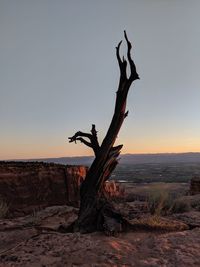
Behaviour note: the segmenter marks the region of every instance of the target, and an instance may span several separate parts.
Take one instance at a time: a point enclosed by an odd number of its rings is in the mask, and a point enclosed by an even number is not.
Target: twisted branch
[[[91,134],[80,131],[76,132],[72,137],[68,137],[70,143],[73,142],[79,141],[89,147],[92,148],[96,156],[99,150],[99,144],[97,136],[97,132],[94,124],[92,125]],[[84,138],[90,139],[88,140],[90,141],[85,140]]]

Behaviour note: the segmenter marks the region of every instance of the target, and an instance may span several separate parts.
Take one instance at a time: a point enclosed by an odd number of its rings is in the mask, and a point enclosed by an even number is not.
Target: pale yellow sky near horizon
[[[77,142],[77,144],[72,143],[70,146],[64,143],[57,146],[46,145],[40,146],[40,143],[38,141],[38,146],[33,146],[27,143],[19,143],[17,147],[14,143],[9,151],[6,143],[4,148],[0,152],[0,160],[22,159],[47,158],[51,158],[77,156],[90,156],[94,154],[91,149],[86,147],[82,144]],[[124,145],[121,154],[143,154],[166,153],[179,153],[196,152],[200,152],[200,145],[198,148],[196,145],[199,140],[191,139],[182,139],[168,140],[168,141],[160,139],[159,141],[158,139],[153,141],[152,143],[149,139],[149,143],[143,143],[143,140],[132,141],[125,140],[121,142],[116,142]]]

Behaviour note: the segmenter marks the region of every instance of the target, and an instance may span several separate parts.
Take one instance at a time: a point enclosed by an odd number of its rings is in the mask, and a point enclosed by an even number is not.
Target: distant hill
[[[121,162],[122,162],[125,164],[134,164],[155,163],[180,163],[182,162],[187,163],[195,162],[195,163],[199,162],[200,164],[200,153],[194,153],[190,152],[192,153],[168,153],[148,154],[128,154],[122,155],[121,159],[122,158]]]
[[[91,164],[92,163],[93,157],[91,156],[81,156],[79,157],[67,157],[53,158],[49,158],[33,159],[29,159],[31,160],[30,161],[46,162],[50,163],[54,162],[53,163],[69,165],[85,165],[87,166]],[[27,160],[25,161],[29,161],[30,160]]]
[[[200,163],[200,153],[194,153],[190,152],[192,153],[171,153],[149,154],[126,154],[120,155],[121,160],[120,161],[121,164],[131,164],[160,163],[192,163],[192,162],[196,163]],[[90,156],[84,156],[82,157],[71,157],[49,158],[43,158],[37,159],[23,160],[26,161],[51,162],[60,164],[79,165],[90,165],[94,157]]]

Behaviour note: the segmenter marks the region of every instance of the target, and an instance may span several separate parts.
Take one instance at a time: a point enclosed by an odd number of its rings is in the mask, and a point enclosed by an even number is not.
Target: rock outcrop
[[[87,168],[83,166],[68,166],[50,163],[28,162],[0,162],[0,196],[9,206],[10,214],[26,214],[45,207],[55,205],[62,205],[69,204],[78,205],[79,195],[79,189],[81,181],[86,177]]]
[[[190,186],[190,194],[194,195],[196,194],[200,194],[200,177],[194,177],[191,179]]]
[[[10,213],[12,216],[28,214],[46,207],[56,205],[71,205],[77,207],[79,206],[79,196],[80,186],[86,175],[88,168],[84,166],[71,166],[51,163],[35,162],[0,162],[0,200],[2,200],[8,204]],[[112,198],[122,198],[124,195],[124,191],[121,185],[112,181],[105,183],[105,192]]]
[[[121,199],[125,197],[125,189],[122,185],[122,184],[113,180],[109,180],[111,181],[106,181],[104,185],[104,189],[107,194],[110,198],[114,198]]]
[[[10,220],[8,219],[0,220],[0,266],[5,267],[17,266],[22,267],[39,266],[37,267],[48,266],[54,267],[63,266],[83,266],[88,267],[97,266],[101,267],[116,266],[136,266],[140,267],[155,266],[165,267],[184,266],[191,267],[200,266],[200,231],[199,224],[200,212],[196,213],[192,218],[196,220],[196,224],[194,229],[188,230],[188,223],[190,224],[192,220],[187,221],[191,215],[187,214],[187,216],[183,214],[179,218],[172,219],[147,215],[131,220],[134,230],[126,233],[121,233],[116,237],[107,237],[98,232],[91,234],[69,233],[64,234],[58,231],[61,225],[68,225],[77,217],[78,209],[67,206],[54,206],[35,213],[35,216],[30,215],[23,217]]]

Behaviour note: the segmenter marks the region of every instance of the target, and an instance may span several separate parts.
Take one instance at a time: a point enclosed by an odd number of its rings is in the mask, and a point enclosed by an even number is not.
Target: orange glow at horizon
[[[19,159],[55,158],[60,157],[86,156],[93,156],[92,150],[88,148],[81,144],[73,144],[63,143],[58,145],[46,143],[36,145],[36,144],[17,144],[13,142],[13,144],[4,143],[3,148],[1,145],[0,156],[0,160]],[[143,154],[166,153],[177,153],[196,152],[200,152],[200,141],[198,138],[190,139],[184,139],[186,140],[180,138],[179,140],[166,140],[160,139],[148,141],[144,142],[144,140],[138,140],[138,142],[128,141],[122,142],[118,142],[124,144],[121,154]]]

